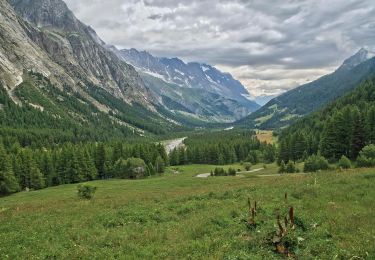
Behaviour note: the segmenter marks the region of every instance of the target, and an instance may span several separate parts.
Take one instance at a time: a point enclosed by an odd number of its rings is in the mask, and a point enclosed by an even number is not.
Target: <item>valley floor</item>
[[[130,259],[276,259],[285,257],[275,253],[272,241],[276,233],[276,214],[285,214],[290,206],[294,206],[296,229],[290,232],[290,241],[299,241],[292,245],[292,253],[300,259],[375,259],[375,253],[375,169],[357,169],[344,172],[324,172],[316,174],[275,175],[278,168],[274,165],[269,165],[263,170],[234,177],[219,177],[195,178],[197,174],[209,172],[215,167],[203,164],[168,168],[168,173],[163,176],[138,181],[124,180],[96,181],[89,184],[99,187],[92,201],[87,201],[78,199],[75,185],[68,185],[32,192],[24,192],[0,199],[0,258],[19,259],[51,258],[86,259],[93,258],[100,259],[123,258]],[[257,201],[258,207],[255,226],[249,228],[246,223],[248,219],[248,197],[252,202]],[[254,165],[253,169],[262,168],[263,165]],[[288,193],[288,200],[284,199],[284,193]],[[269,176],[260,179],[258,175]],[[238,169],[242,165],[233,165]]]

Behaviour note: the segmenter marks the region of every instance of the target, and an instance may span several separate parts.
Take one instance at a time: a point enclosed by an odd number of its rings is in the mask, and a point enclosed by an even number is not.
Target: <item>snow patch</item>
[[[207,79],[210,80],[208,81],[214,84],[217,84],[209,75],[205,74]]]
[[[177,69],[175,69],[175,72],[180,74],[184,76],[185,76],[185,73]]]
[[[210,67],[204,66],[206,65],[201,65],[202,70],[205,72],[210,70]]]

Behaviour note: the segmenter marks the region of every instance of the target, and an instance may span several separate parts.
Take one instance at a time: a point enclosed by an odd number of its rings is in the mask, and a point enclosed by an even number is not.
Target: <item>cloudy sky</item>
[[[331,72],[347,58],[363,47],[371,49],[375,46],[375,7],[374,0],[252,0],[97,0],[65,0],[77,17],[87,24],[92,26],[103,40],[120,48],[134,48],[148,51],[157,56],[178,57],[186,61],[196,61],[213,65],[234,75],[255,95],[267,95],[278,94],[298,85],[315,79],[320,76]]]

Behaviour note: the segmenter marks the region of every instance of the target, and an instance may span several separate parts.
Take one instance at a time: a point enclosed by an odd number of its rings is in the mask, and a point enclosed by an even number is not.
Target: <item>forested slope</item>
[[[286,162],[290,160],[298,160],[309,155],[319,153],[328,159],[337,160],[343,155],[355,160],[363,147],[369,144],[375,144],[375,78],[364,82],[349,94],[332,103],[325,108],[305,118],[300,120],[287,129],[282,132],[280,136],[280,159]]]

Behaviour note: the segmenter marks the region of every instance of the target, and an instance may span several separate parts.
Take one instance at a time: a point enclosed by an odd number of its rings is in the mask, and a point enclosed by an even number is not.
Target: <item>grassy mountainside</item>
[[[294,175],[263,177],[254,176],[272,174],[277,170],[270,164],[266,170],[255,173],[246,174],[242,177],[214,177],[203,179],[193,177],[196,173],[206,172],[210,167],[200,169],[193,166],[179,167],[180,175],[167,175],[150,179],[135,181],[97,181],[90,184],[99,187],[93,201],[84,201],[77,198],[76,185],[69,185],[32,192],[24,192],[0,199],[0,250],[2,255],[12,259],[21,258],[99,258],[112,259],[117,258],[146,259],[176,258],[211,259],[285,259],[283,255],[277,254],[272,243],[277,230],[276,219],[277,209],[283,215],[290,205],[294,207],[296,228],[290,231],[289,241],[296,241],[291,247],[296,258],[303,259],[315,258],[320,259],[349,259],[354,257],[371,259],[375,257],[373,244],[375,219],[373,209],[375,194],[374,169],[366,169],[344,172],[323,172],[319,174]],[[258,207],[255,227],[247,228],[246,223],[248,216],[247,198],[258,202]],[[284,192],[288,192],[288,201],[284,200]]]
[[[244,126],[265,129],[274,129],[287,126],[291,124],[300,118],[323,107],[329,103],[348,93],[356,87],[362,82],[372,77],[375,73],[375,57],[358,65],[353,68],[341,67],[333,73],[317,80],[287,92],[280,96],[275,98],[269,102],[263,107],[238,123]]]

